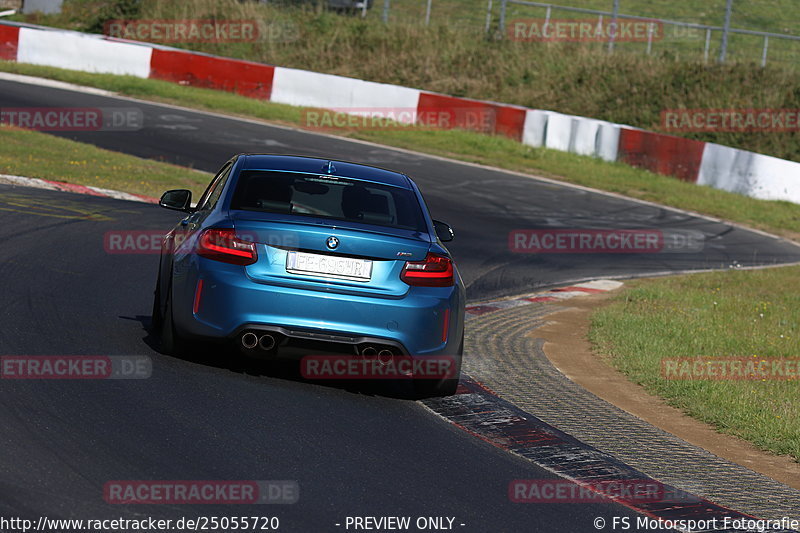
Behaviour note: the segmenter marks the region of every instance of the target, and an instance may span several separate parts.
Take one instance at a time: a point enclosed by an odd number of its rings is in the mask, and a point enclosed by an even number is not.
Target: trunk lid
[[[424,259],[431,246],[428,236],[416,231],[329,219],[244,211],[236,211],[230,213],[239,238],[256,242],[259,257],[257,262],[246,267],[248,277],[254,282],[321,291],[360,294],[391,298],[402,297],[410,287],[399,279],[405,261],[419,261]]]

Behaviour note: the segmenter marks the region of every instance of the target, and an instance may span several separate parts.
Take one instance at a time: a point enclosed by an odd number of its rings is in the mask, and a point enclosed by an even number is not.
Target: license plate
[[[373,262],[369,260],[349,258],[300,252],[288,252],[286,263],[287,272],[305,275],[314,275],[326,277],[362,281],[369,281],[371,277]]]

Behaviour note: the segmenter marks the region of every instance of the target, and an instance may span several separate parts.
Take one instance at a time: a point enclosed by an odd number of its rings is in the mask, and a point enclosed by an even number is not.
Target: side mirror
[[[452,228],[447,224],[441,221],[433,220],[434,228],[439,239],[443,242],[448,242],[454,240],[454,232]]]
[[[192,195],[191,191],[183,189],[179,189],[175,190],[170,190],[164,193],[160,198],[159,205],[164,208],[187,212],[190,211],[191,201]]]

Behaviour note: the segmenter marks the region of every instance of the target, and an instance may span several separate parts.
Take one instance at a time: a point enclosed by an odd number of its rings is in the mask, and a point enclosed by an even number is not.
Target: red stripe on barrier
[[[684,181],[696,183],[698,175],[705,142],[645,131],[626,128],[621,128],[619,144],[618,159],[633,166],[645,168],[657,173],[676,177]]]
[[[150,77],[181,84],[233,92],[247,97],[270,100],[274,74],[274,66],[245,61],[172,50],[163,50],[155,48],[152,52]]]
[[[15,61],[17,60],[17,55],[19,32],[19,27],[0,24],[0,59],[4,60]]]
[[[521,142],[525,122],[526,110],[521,108],[429,93],[421,92],[418,107],[418,122],[423,125],[433,126],[442,129],[462,129],[492,134],[501,134]]]

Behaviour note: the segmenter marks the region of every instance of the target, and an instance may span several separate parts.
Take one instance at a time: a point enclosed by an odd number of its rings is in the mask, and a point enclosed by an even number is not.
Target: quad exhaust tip
[[[242,335],[241,339],[241,343],[243,347],[249,350],[254,349],[259,343],[259,338],[255,334],[251,332],[247,332]]]
[[[251,331],[246,331],[240,337],[240,344],[243,349],[249,352],[258,348],[258,349],[269,352],[273,350],[278,345],[278,341],[273,333],[263,333]],[[388,346],[374,345],[364,345],[358,353],[363,357],[376,360],[383,365],[389,365],[396,355],[395,350]]]
[[[267,351],[271,350],[275,347],[276,343],[275,339],[272,335],[266,334],[261,336],[258,340],[258,344],[261,349]]]
[[[378,354],[378,360],[382,365],[386,365],[390,364],[394,356],[393,351],[386,349],[382,349]]]
[[[277,346],[277,341],[272,334],[264,334],[260,335],[254,332],[249,331],[242,334],[240,338],[241,346],[246,350],[253,350],[257,348],[266,351],[270,351]]]
[[[387,365],[391,363],[395,355],[393,351],[386,347],[368,345],[360,350],[360,356],[376,360],[383,365]]]

